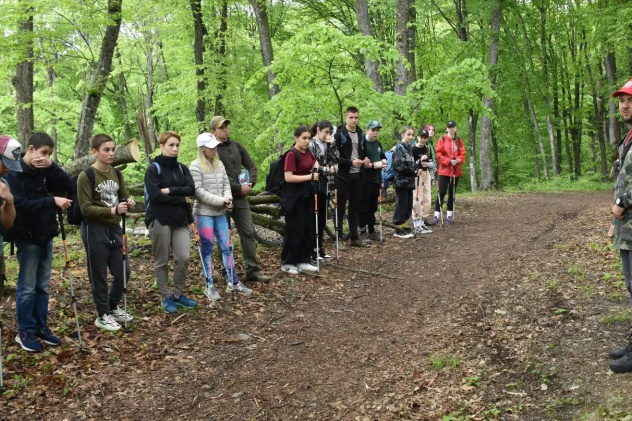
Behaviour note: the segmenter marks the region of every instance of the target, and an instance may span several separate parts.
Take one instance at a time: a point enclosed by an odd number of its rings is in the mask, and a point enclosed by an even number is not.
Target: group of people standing
[[[454,197],[458,179],[462,173],[461,167],[465,160],[464,142],[456,134],[456,122],[448,121],[447,134],[439,139],[436,152],[439,169],[438,197],[432,221],[430,217],[432,173],[436,167],[434,154],[428,140],[434,137],[434,127],[429,124],[418,132],[417,142],[413,142],[415,131],[411,126],[404,126],[401,131],[401,141],[391,149],[392,163],[387,158],[387,152],[378,139],[382,125],[374,119],[366,125],[366,134],[359,126],[359,109],[349,106],[345,111],[345,123],[336,128],[327,120],[319,121],[311,127],[299,126],[294,131],[294,146],[286,153],[284,162],[285,184],[281,198],[281,205],[286,221],[282,258],[282,270],[291,274],[318,271],[313,261],[333,258],[325,251],[323,244],[328,202],[333,194],[335,211],[334,222],[339,248],[344,246],[343,240],[348,239],[351,247],[370,247],[373,241],[385,242],[384,234],[376,231],[376,214],[379,202],[391,181],[396,191],[396,204],[392,222],[398,227],[393,235],[400,238],[411,238],[415,236],[405,223],[413,216],[414,234],[425,234],[433,232],[428,226],[437,224],[442,214],[441,206],[448,190],[447,223],[454,223]],[[346,213],[348,222],[348,234],[344,235],[342,222]],[[390,180],[389,169],[394,175]]]

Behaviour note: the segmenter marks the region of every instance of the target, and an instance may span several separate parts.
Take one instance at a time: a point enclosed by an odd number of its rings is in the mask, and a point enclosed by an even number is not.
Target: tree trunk
[[[488,116],[484,113],[481,123],[481,130],[479,150],[479,158],[481,173],[481,177],[480,190],[488,190],[497,186],[491,161],[490,147],[491,125],[491,121]],[[502,5],[501,0],[495,0],[496,6],[492,13],[491,20],[491,39],[489,48],[488,65],[489,77],[491,88],[495,90],[496,78],[496,67],[498,60],[498,37],[502,12]],[[484,105],[488,112],[492,112],[494,101],[493,97],[489,97],[485,96],[483,100]]]
[[[58,162],[58,155],[57,155],[59,147],[58,143],[57,134],[56,124],[57,120],[53,111],[51,111],[52,116],[50,120],[51,130],[51,137],[53,141],[56,146],[53,150],[53,161]],[[55,71],[53,67],[49,67],[47,70],[47,83],[49,90],[49,98],[52,104],[55,98],[54,93],[54,84],[57,76]]]
[[[33,83],[33,20],[34,8],[31,3],[24,0],[18,1],[23,8],[23,17],[20,21],[18,31],[20,39],[20,43],[23,49],[22,60],[17,67],[16,74],[13,78],[12,82],[16,92],[17,118],[18,138],[24,151],[30,137],[34,130],[33,95],[34,88]]]
[[[366,0],[356,0],[355,5],[356,14],[358,27],[363,36],[373,37],[369,16],[368,1]],[[379,66],[378,62],[365,57],[365,75],[374,82],[374,86],[377,92],[383,93],[382,77],[379,71]]]
[[[551,118],[551,108],[549,92],[548,58],[546,36],[546,4],[543,0],[539,8],[541,16],[541,38],[540,36],[541,45],[542,67],[544,98],[546,109],[546,123],[551,153],[552,171],[554,176],[558,174],[556,162],[557,162],[557,155],[556,148],[553,125]]]
[[[146,109],[142,108],[136,111],[135,115],[137,127],[142,142],[145,155],[145,160],[147,164],[151,164],[151,157],[154,153],[156,144],[154,140],[150,134],[149,128],[147,124],[148,119],[145,113]]]
[[[476,165],[476,134],[478,119],[478,113],[474,113],[473,109],[469,108],[468,127],[469,149],[469,161],[470,175],[471,191],[474,192],[478,190],[478,183]]]
[[[218,71],[218,78],[219,82],[217,88],[217,93],[215,99],[215,108],[214,115],[224,115],[226,110],[223,102],[223,94],[227,87],[227,76],[226,53],[226,38],[228,11],[227,0],[222,1],[221,21],[217,37],[219,44],[217,51],[217,57],[216,64]]]
[[[145,116],[151,148],[151,152],[153,153],[157,140],[156,132],[154,128],[152,111],[153,105],[153,74],[154,72],[152,36],[150,30],[145,35],[147,50],[146,58],[147,64],[147,89],[145,101]],[[146,156],[147,163],[150,163],[150,156]]]
[[[544,173],[546,180],[549,180],[548,166],[547,162],[546,151],[545,151],[541,133],[539,125],[535,111],[535,107],[531,101],[528,101],[528,105],[530,110],[532,120],[538,140],[539,147],[542,160],[542,164]]]
[[[562,140],[561,127],[560,123],[561,119],[559,108],[558,76],[557,63],[557,59],[552,60],[553,72],[553,110],[556,132],[556,151],[558,152],[555,157],[556,174],[560,174],[562,171],[561,166],[562,144]],[[549,35],[549,51],[553,51],[551,37]],[[554,53],[552,56],[555,57]]]
[[[206,124],[205,119],[205,114],[206,100],[205,102],[206,90],[204,59],[205,48],[204,39],[208,33],[205,25],[203,21],[201,6],[201,0],[190,0],[190,7],[193,15],[194,25],[194,57],[196,68],[197,91],[196,118],[199,133],[205,131]]]
[[[121,69],[118,74],[119,94],[119,103],[121,110],[122,117],[124,121],[124,125],[125,139],[128,143],[131,139],[131,131],[130,126],[127,115],[127,106],[125,93],[126,83],[124,74],[122,70],[122,59],[117,49],[116,55],[119,61],[119,64]]]
[[[621,137],[621,133],[620,128],[616,114],[617,108],[614,99],[610,96],[608,105],[609,109],[609,143],[611,148],[615,149]],[[615,88],[617,83],[616,76],[616,61],[614,53],[611,52],[606,55],[605,60],[606,77],[611,88]]]
[[[126,144],[121,144],[116,146],[114,161],[112,165],[115,166],[140,161],[140,151],[136,139],[133,139]],[[71,177],[77,175],[86,167],[93,164],[96,160],[94,156],[89,154],[82,157],[80,157],[74,160],[69,164],[63,167],[63,170],[68,173]]]
[[[457,34],[460,39],[466,43],[469,39],[469,30],[467,20],[467,12],[465,0],[454,0],[457,20]]]
[[[414,61],[410,61],[411,57],[414,57],[414,40],[411,26],[414,22],[411,21],[411,10],[414,10],[412,0],[397,0],[396,46],[399,56],[396,65],[396,70],[394,92],[399,95],[405,95],[408,87],[414,80],[415,75],[414,70]]]
[[[90,79],[86,95],[82,103],[82,108],[78,126],[76,142],[74,149],[73,157],[77,159],[89,152],[89,145],[90,139],[93,133],[94,122],[101,98],[111,71],[113,55],[116,46],[120,28],[121,20],[121,7],[122,0],[108,0],[108,16],[112,23],[107,26],[103,39],[99,58],[95,70]]]
[[[492,146],[493,153],[494,159],[493,167],[494,169],[494,179],[497,180],[498,185],[500,185],[499,171],[499,167],[498,144],[497,140],[496,131],[492,128],[491,134]]]
[[[268,91],[269,99],[279,93],[279,87],[274,82],[275,76],[269,68],[273,60],[273,51],[267,11],[267,0],[251,0],[251,4],[253,8],[256,17],[259,33],[262,55],[264,66],[268,68],[266,75],[267,75]]]

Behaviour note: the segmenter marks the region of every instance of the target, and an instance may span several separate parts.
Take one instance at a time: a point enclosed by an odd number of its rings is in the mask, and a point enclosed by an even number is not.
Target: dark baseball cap
[[[367,125],[367,129],[371,129],[382,128],[381,124],[377,121],[375,120],[371,120]]]
[[[446,125],[448,128],[452,127],[456,127],[457,125],[455,121],[449,120]]]
[[[418,133],[418,137],[429,137],[429,133],[428,131],[424,129],[420,129]]]

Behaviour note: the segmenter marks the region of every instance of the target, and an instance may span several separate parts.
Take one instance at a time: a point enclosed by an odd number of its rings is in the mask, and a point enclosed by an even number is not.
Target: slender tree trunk
[[[479,159],[481,171],[481,177],[480,190],[488,190],[497,186],[491,161],[490,149],[491,121],[487,114],[483,114],[481,121],[481,130],[479,150]],[[489,77],[491,88],[495,90],[496,78],[496,67],[498,60],[498,37],[502,12],[502,5],[501,0],[495,0],[496,6],[492,13],[491,20],[491,39],[489,48],[488,65]],[[485,96],[483,100],[484,105],[488,112],[492,112],[494,101],[493,97],[489,97]]]
[[[269,68],[273,60],[273,51],[267,11],[267,0],[251,0],[251,4],[253,8],[256,17],[259,33],[263,63],[268,69],[266,75],[267,75],[268,91],[269,99],[279,93],[279,86],[274,83],[275,76]]]
[[[103,39],[99,58],[89,83],[90,86],[82,103],[82,109],[78,124],[77,137],[73,155],[75,159],[81,157],[89,152],[89,142],[92,135],[96,115],[111,69],[113,56],[119,33],[121,21],[121,4],[122,0],[108,0],[108,15],[112,24],[107,26]]]
[[[217,94],[215,100],[215,115],[224,115],[226,110],[223,101],[223,94],[227,87],[227,67],[225,57],[226,59],[226,37],[227,27],[228,9],[227,0],[223,0],[222,3],[221,18],[220,25],[217,37],[219,44],[217,52],[217,59],[216,64],[219,72],[218,77],[219,83],[217,89]]]
[[[523,99],[523,103],[527,124],[527,133],[529,138],[533,143],[533,152],[534,170],[534,174],[535,178],[539,180],[540,178],[539,160],[538,158],[537,145],[534,138],[533,128],[531,116],[531,112],[528,98]]]
[[[492,146],[494,161],[493,165],[494,171],[494,179],[497,180],[498,185],[500,186],[499,167],[498,144],[497,140],[496,131],[492,128],[491,134]]]
[[[547,161],[546,153],[539,125],[535,111],[535,107],[531,101],[528,101],[528,104],[530,111],[533,124],[537,136],[542,162],[543,169],[546,180],[549,180],[548,166]]]
[[[156,131],[154,130],[152,107],[153,109],[153,75],[154,71],[153,54],[153,46],[152,35],[150,31],[145,34],[145,38],[147,47],[146,59],[147,63],[147,89],[145,101],[145,115],[149,138],[149,142],[146,146],[145,151],[145,158],[148,165],[151,161],[151,156],[155,149],[157,141]]]
[[[126,142],[131,141],[131,131],[130,126],[127,115],[127,105],[125,93],[126,83],[124,74],[122,70],[122,58],[117,48],[116,54],[119,64],[120,70],[118,74],[119,96],[119,103],[121,110],[122,117],[124,122],[124,129]]]
[[[30,2],[23,0],[19,0],[23,15],[19,23],[18,31],[20,39],[20,43],[23,49],[22,60],[17,67],[16,74],[12,80],[16,93],[18,138],[24,151],[26,146],[30,137],[34,130],[33,95],[34,88],[33,83],[33,19],[34,9]]]
[[[396,64],[396,68],[394,92],[400,95],[405,95],[409,85],[414,81],[414,61],[410,61],[412,51],[414,55],[413,35],[411,29],[411,18],[412,0],[397,0],[396,46],[399,56]]]
[[[469,150],[469,161],[470,175],[471,191],[474,192],[478,190],[478,185],[476,165],[476,134],[478,119],[478,113],[474,113],[472,108],[469,109],[468,126]]]
[[[197,92],[196,115],[196,121],[198,125],[198,132],[204,132],[206,125],[206,119],[205,115],[206,103],[206,86],[204,61],[205,45],[204,40],[208,33],[203,20],[201,5],[201,0],[190,0],[190,7],[193,15],[194,25],[194,57],[196,68]]]
[[[368,0],[355,0],[355,8],[358,27],[362,35],[373,37],[369,16]],[[374,86],[377,92],[383,93],[382,78],[379,69],[379,63],[370,59],[365,57],[365,75],[374,82]]]
[[[556,151],[558,152],[555,157],[556,174],[560,174],[562,171],[561,165],[562,145],[562,140],[561,127],[560,123],[561,119],[559,107],[558,76],[557,63],[557,59],[552,60],[553,82],[553,110],[556,132]],[[549,51],[553,52],[551,37],[549,35]],[[556,55],[551,54],[553,58]]]
[[[546,107],[546,123],[551,152],[552,171],[554,176],[558,174],[556,162],[557,162],[557,154],[554,133],[553,124],[551,118],[551,110],[549,90],[548,59],[546,36],[546,17],[547,7],[546,2],[543,0],[539,8],[541,16],[541,38],[540,36],[541,46],[542,66],[544,98]]]
[[[617,110],[614,99],[610,96],[608,105],[609,111],[609,143],[611,148],[615,149],[621,137],[620,125],[619,125],[616,114]],[[616,77],[616,60],[613,52],[607,54],[604,61],[606,73],[606,77],[611,88],[615,87],[617,82]]]

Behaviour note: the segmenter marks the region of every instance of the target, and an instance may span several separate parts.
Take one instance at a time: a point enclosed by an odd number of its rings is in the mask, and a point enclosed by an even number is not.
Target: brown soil
[[[134,273],[128,302],[135,317],[131,332],[101,333],[94,327],[91,301],[81,261],[73,271],[80,304],[82,331],[88,350],[77,352],[73,311],[57,265],[52,284],[50,323],[65,338],[65,345],[34,356],[21,351],[14,341],[13,297],[3,300],[6,325],[2,332],[6,393],[0,397],[0,419],[261,420],[438,420],[494,419],[521,420],[619,419],[630,416],[632,375],[612,375],[608,368],[607,350],[625,344],[625,334],[631,318],[617,257],[606,237],[610,192],[553,194],[487,195],[457,199],[456,224],[419,239],[405,240],[389,236],[387,243],[367,249],[341,251],[341,267],[326,266],[321,277],[286,277],[278,270],[279,248],[261,248],[260,256],[268,273],[278,278],[269,285],[255,285],[252,298],[223,296],[220,306],[211,309],[201,291],[196,258],[191,263],[192,295],[197,295],[202,308],[170,317],[160,312],[157,290],[152,289],[151,263],[145,239],[131,239]]]

